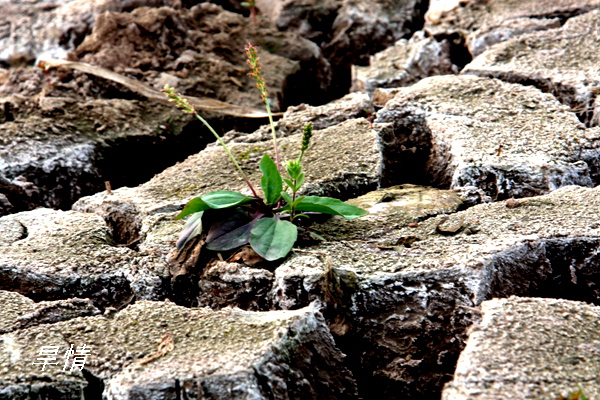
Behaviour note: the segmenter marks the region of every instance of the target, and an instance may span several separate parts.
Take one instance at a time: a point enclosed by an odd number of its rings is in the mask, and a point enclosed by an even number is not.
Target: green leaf
[[[250,239],[251,230],[257,221],[253,221],[232,230],[224,233],[219,236],[214,238],[210,243],[206,242],[206,248],[215,251],[225,251],[240,247],[248,243]]]
[[[211,209],[220,209],[233,207],[251,202],[257,199],[249,197],[237,192],[229,191],[215,191],[203,195],[188,202],[182,211],[174,219],[181,219],[191,214]]]
[[[181,251],[190,240],[196,236],[200,235],[202,232],[202,221],[203,211],[194,214],[190,217],[184,226],[176,244],[178,251]]]
[[[274,204],[279,200],[281,191],[283,190],[282,178],[274,161],[266,154],[265,154],[261,160],[259,167],[263,175],[261,178],[261,186],[265,195],[265,200],[266,204]]]
[[[326,241],[326,240],[322,235],[318,234],[317,233],[313,231],[309,231],[309,235],[314,238],[321,241]]]
[[[199,197],[191,200],[187,203],[182,211],[175,218],[175,220],[181,219],[191,214],[209,209],[211,208]]]
[[[281,192],[281,197],[285,200],[288,205],[291,205],[293,201],[291,196],[287,193],[284,191]]]
[[[334,215],[339,215],[344,217],[347,219],[353,219],[368,214],[368,212],[360,208],[341,201],[342,200],[326,197],[312,196],[308,196],[295,204],[295,210],[301,212],[316,212]]]
[[[211,209],[217,209],[228,208],[233,207],[251,202],[257,199],[247,196],[237,192],[229,191],[214,191],[200,196],[200,199],[206,203]]]
[[[302,201],[307,197],[305,196],[299,196],[301,197],[297,197],[294,202],[295,205]]]
[[[301,188],[304,183],[305,179],[305,173],[301,172],[296,180],[296,187],[297,191]]]
[[[264,218],[257,221],[251,231],[250,239],[250,243],[253,249],[262,257],[269,261],[276,260],[285,256],[290,252],[297,238],[297,227],[289,221],[282,220],[276,217],[271,218]]]
[[[292,191],[297,192],[298,190],[298,188],[294,184],[292,180],[285,178],[283,178],[283,180]]]
[[[302,172],[302,167],[299,161],[297,160],[291,160],[293,161],[288,161],[287,166],[287,171],[291,179],[297,179],[298,175]]]

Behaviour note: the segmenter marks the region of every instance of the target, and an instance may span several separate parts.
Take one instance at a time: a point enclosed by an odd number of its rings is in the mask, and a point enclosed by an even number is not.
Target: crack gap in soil
[[[138,208],[132,203],[123,202],[111,207],[109,206],[107,211],[102,214],[104,220],[111,232],[111,238],[116,245],[128,247],[137,251],[139,243],[142,239],[140,235],[141,225]]]
[[[165,169],[204,149],[208,143],[212,142],[212,136],[199,121],[192,121],[179,132],[171,128],[166,121],[159,129],[165,130],[155,135],[122,137],[105,143],[99,151],[97,166],[101,180],[110,182],[113,189],[125,186],[136,186],[149,180],[156,174],[161,172]]]
[[[581,237],[579,238],[551,238],[523,244],[497,255],[493,259],[486,267],[490,275],[488,282],[483,284],[483,296],[476,300],[477,304],[492,298],[504,298],[512,296],[561,299],[584,302],[592,305],[600,306],[600,239],[595,237]],[[430,398],[440,399],[442,386],[438,395]],[[476,323],[477,317],[471,322]],[[486,284],[490,286],[485,289]]]
[[[420,185],[425,185],[431,183],[426,174],[426,164],[430,156],[433,143],[433,136],[426,123],[424,112],[416,108],[406,107],[403,111],[382,109],[378,113],[375,121],[381,157],[382,157],[379,187],[388,187],[405,183],[410,183]]]
[[[356,378],[364,400],[403,398],[410,399],[439,399],[445,383],[451,379],[459,355],[464,347],[469,327],[479,319],[477,304],[489,298],[515,296],[558,298],[600,305],[600,238],[555,238],[526,242],[494,256],[486,266],[488,277],[483,279],[481,290],[485,295],[472,304],[471,291],[457,285],[450,287],[438,277],[423,281],[386,282],[368,292],[360,291],[355,298],[353,328],[346,336],[336,336],[336,344],[347,356],[346,363]],[[377,302],[368,298],[376,293]]]
[[[486,298],[517,296],[551,298],[579,301],[600,305],[600,238],[553,238],[525,244],[495,257],[492,263],[489,267],[491,284]]]
[[[87,368],[83,368],[82,371],[83,376],[89,384],[84,388],[83,393],[85,400],[102,400],[102,395],[104,391],[105,385],[103,379],[95,375],[89,370]]]
[[[596,96],[593,92],[589,98],[581,99],[581,95],[575,87],[556,82],[549,78],[538,77],[534,77],[513,72],[481,71],[484,73],[472,73],[475,75],[498,79],[504,82],[518,84],[525,86],[532,86],[555,97],[560,103],[567,106],[587,128],[594,127],[599,123],[595,105]]]
[[[449,53],[450,57],[450,61],[454,64],[459,72],[468,64],[474,59],[470,52],[466,43],[466,39],[462,37],[457,33],[453,33],[451,34],[445,34],[435,35],[434,37],[437,42],[441,43],[445,40],[450,44]]]
[[[539,14],[529,15],[528,18],[535,19],[553,19],[555,18],[559,20],[561,26],[565,24],[568,20],[572,18],[586,13],[593,9],[585,6],[579,9],[567,10],[560,11],[560,10],[549,13],[543,13]]]
[[[347,335],[335,337],[338,347],[347,355],[346,362],[357,381],[362,398],[366,400],[385,399],[439,399],[444,384],[450,380],[460,353],[464,347],[468,327],[479,317],[470,299],[469,290],[450,280],[440,283],[436,277],[422,277],[423,280],[407,280],[399,282],[382,282],[368,292],[363,291],[357,294],[353,307],[352,329]]]
[[[70,210],[73,204],[82,197],[95,194],[105,189],[104,181],[108,181],[113,190],[123,186],[136,186],[149,180],[156,174],[198,152],[214,141],[214,137],[199,121],[193,120],[181,127],[181,122],[175,118],[159,125],[153,133],[145,135],[131,135],[103,141],[72,142],[67,140],[48,143],[40,154],[34,154],[30,163],[4,177],[0,175],[0,215],[4,215],[44,207],[63,210]],[[210,121],[217,131],[223,133],[230,129],[236,129],[245,132],[252,131],[265,121],[236,118],[213,117]],[[126,243],[116,235],[118,244]]]
[[[35,302],[61,300],[76,298],[89,298],[94,306],[102,312],[108,307],[113,307],[117,309],[121,309],[135,302],[135,293],[126,277],[110,275],[98,275],[86,277],[76,276],[59,276],[36,273],[32,271],[23,272],[19,270],[10,269],[10,266],[4,266],[1,271],[0,286],[4,290],[16,292],[31,299]]]

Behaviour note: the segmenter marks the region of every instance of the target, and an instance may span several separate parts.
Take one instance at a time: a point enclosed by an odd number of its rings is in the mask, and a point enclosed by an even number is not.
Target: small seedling
[[[254,78],[259,89],[269,117],[275,160],[265,153],[258,165],[262,174],[260,184],[265,198],[261,198],[227,145],[205,119],[201,117],[185,98],[175,92],[173,88],[166,85],[164,91],[169,99],[185,112],[193,115],[207,127],[227,153],[232,162],[251,191],[252,197],[234,191],[216,191],[205,194],[188,202],[176,219],[180,219],[189,216],[177,242],[177,247],[180,252],[190,240],[203,232],[203,222],[213,221],[207,231],[204,243],[207,249],[215,251],[227,251],[249,244],[257,254],[270,261],[276,260],[286,256],[291,250],[298,236],[298,228],[295,224],[298,218],[318,213],[342,216],[349,220],[368,214],[364,210],[336,199],[328,197],[298,195],[305,181],[302,163],[303,157],[309,146],[312,134],[312,124],[305,124],[299,157],[286,163],[287,177],[282,177],[277,142],[276,132],[268,99],[268,93],[260,69],[257,48],[249,43],[246,50],[251,71],[249,75]],[[211,218],[206,218],[205,213],[212,213]]]
[[[241,2],[241,5],[246,8],[249,8],[254,23],[257,24],[256,8],[255,4],[255,0],[248,0],[250,1],[245,1]]]

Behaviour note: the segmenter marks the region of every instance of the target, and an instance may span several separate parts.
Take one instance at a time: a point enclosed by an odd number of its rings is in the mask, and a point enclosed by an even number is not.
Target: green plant
[[[207,249],[215,251],[227,251],[248,244],[262,257],[270,261],[284,257],[290,252],[298,236],[298,228],[294,223],[299,217],[307,217],[313,213],[319,213],[342,216],[350,220],[365,215],[366,211],[333,198],[316,196],[299,196],[298,194],[305,180],[302,164],[303,157],[309,146],[312,133],[312,124],[305,124],[299,158],[286,162],[287,178],[282,177],[275,127],[268,99],[268,92],[260,71],[260,66],[256,47],[249,43],[246,50],[251,71],[249,75],[255,79],[269,116],[275,160],[265,153],[258,165],[262,174],[260,184],[265,198],[260,197],[227,145],[206,120],[198,114],[188,101],[168,86],[163,90],[171,101],[184,111],[195,116],[209,129],[226,152],[252,193],[252,197],[234,191],[215,191],[200,196],[188,202],[176,219],[190,216],[180,235],[177,246],[180,251],[194,237],[203,232],[203,222],[213,221],[206,234],[205,245]],[[207,219],[205,213],[213,213]]]
[[[579,387],[579,389],[570,393],[569,393],[567,397],[561,396],[556,399],[557,400],[588,400],[581,387]]]
[[[250,1],[245,1],[241,2],[241,5],[246,8],[249,8],[251,13],[251,15],[255,24],[257,24],[255,0],[248,0]]]

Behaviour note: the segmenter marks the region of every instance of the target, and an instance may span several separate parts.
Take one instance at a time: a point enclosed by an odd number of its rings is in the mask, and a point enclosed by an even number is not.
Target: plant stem
[[[232,161],[251,191],[255,198],[260,198],[249,180],[239,165],[229,148],[218,134],[206,120],[198,114],[193,106],[189,104],[188,100],[177,93],[173,88],[166,84],[162,91],[165,92],[170,101],[176,104],[177,107],[183,110],[187,113],[193,115],[207,127],[226,151]]]
[[[248,59],[247,62],[251,69],[249,76],[255,79],[256,82],[267,111],[270,126],[272,133],[275,157],[275,163],[279,172],[281,172],[280,161],[277,145],[277,138],[272,113],[269,102],[268,91],[264,80],[261,73],[261,68],[258,56],[258,48],[249,41],[245,49],[247,54]]]
[[[290,206],[290,222],[294,222],[293,221],[295,217],[295,203],[294,205],[296,198],[296,191],[294,190],[292,190],[292,203]],[[298,184],[296,180],[293,180],[294,185]]]
[[[278,171],[280,171],[281,173],[280,161],[277,144],[277,139],[275,127],[272,115],[272,112],[269,103],[268,98],[265,98],[264,102],[265,104],[269,120],[270,127],[271,129],[274,149],[275,157],[275,161]]]
[[[226,151],[230,158],[233,163],[242,176],[243,179],[251,190],[254,197],[259,198],[254,188],[236,160],[229,148],[218,134],[207,121],[196,112],[194,110],[194,116],[202,122],[211,132],[216,138],[220,144]]]
[[[254,1],[250,1],[250,9],[251,15],[253,19],[254,24],[258,24],[257,18],[255,4],[254,6]]]

